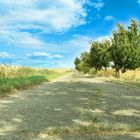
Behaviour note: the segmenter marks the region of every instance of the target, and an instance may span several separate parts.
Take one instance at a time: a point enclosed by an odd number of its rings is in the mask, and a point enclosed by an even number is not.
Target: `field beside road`
[[[0,97],[2,97],[6,95],[14,93],[18,90],[23,90],[28,89],[36,85],[43,84],[41,83],[47,82],[62,76],[66,74],[71,70],[67,69],[46,69],[26,67],[19,67],[13,66],[1,65],[0,68]]]

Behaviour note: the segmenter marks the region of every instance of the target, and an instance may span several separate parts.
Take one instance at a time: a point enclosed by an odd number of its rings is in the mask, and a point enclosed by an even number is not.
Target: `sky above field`
[[[90,45],[88,44],[93,40],[101,40],[104,38],[109,38],[112,31],[115,27],[116,22],[120,22],[126,25],[128,25],[131,18],[138,20],[140,19],[140,0],[0,0],[0,63],[5,64],[20,65],[38,67],[73,67],[73,62],[76,56],[79,56],[81,52],[89,50]]]

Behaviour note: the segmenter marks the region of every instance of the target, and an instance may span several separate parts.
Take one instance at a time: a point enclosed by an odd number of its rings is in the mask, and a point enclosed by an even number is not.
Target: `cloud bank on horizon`
[[[28,2],[25,0],[0,0],[0,64],[4,64],[23,65],[37,67],[73,67],[73,62],[75,57],[80,55],[80,53],[89,49],[89,42],[95,39],[100,40],[104,38],[108,38],[111,32],[114,27],[116,22],[123,22],[124,24],[128,24],[128,21],[132,18],[139,20],[140,12],[140,0],[115,0],[111,2],[110,0],[45,0],[28,0]]]

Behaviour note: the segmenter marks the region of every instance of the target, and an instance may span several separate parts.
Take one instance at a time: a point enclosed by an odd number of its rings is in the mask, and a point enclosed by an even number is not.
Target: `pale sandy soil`
[[[101,80],[93,78],[74,78],[71,74],[53,82],[47,83],[35,88],[31,90],[23,91],[9,97],[1,98],[0,101],[0,140],[95,140],[140,140],[140,89],[136,89],[131,87],[113,83],[109,82],[105,82]],[[87,134],[85,128],[85,133],[76,132],[72,131],[71,133],[60,132],[59,135],[59,129],[61,128],[65,129],[66,128],[73,129],[77,127],[81,128],[83,126],[87,128],[94,124],[94,127],[99,129],[101,133],[95,133],[94,130],[87,131]],[[52,136],[47,133],[54,130],[58,130],[58,132]]]

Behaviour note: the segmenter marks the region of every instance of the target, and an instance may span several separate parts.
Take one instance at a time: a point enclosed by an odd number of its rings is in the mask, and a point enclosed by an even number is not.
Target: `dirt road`
[[[94,78],[74,78],[70,75],[53,82],[44,84],[31,90],[23,91],[19,92],[18,94],[3,98],[0,99],[0,140],[66,140],[90,140],[94,139],[101,140],[107,139],[114,140],[136,140],[140,139],[140,89],[136,89],[131,87],[102,81]],[[79,132],[73,133],[73,130],[68,136],[66,132],[59,132],[60,128],[67,128],[74,129],[75,127],[79,127]],[[89,127],[94,125],[94,129],[105,131],[104,134],[97,134]],[[54,136],[49,136],[48,133],[52,131],[54,131]],[[84,130],[91,133],[87,134],[82,133]]]

